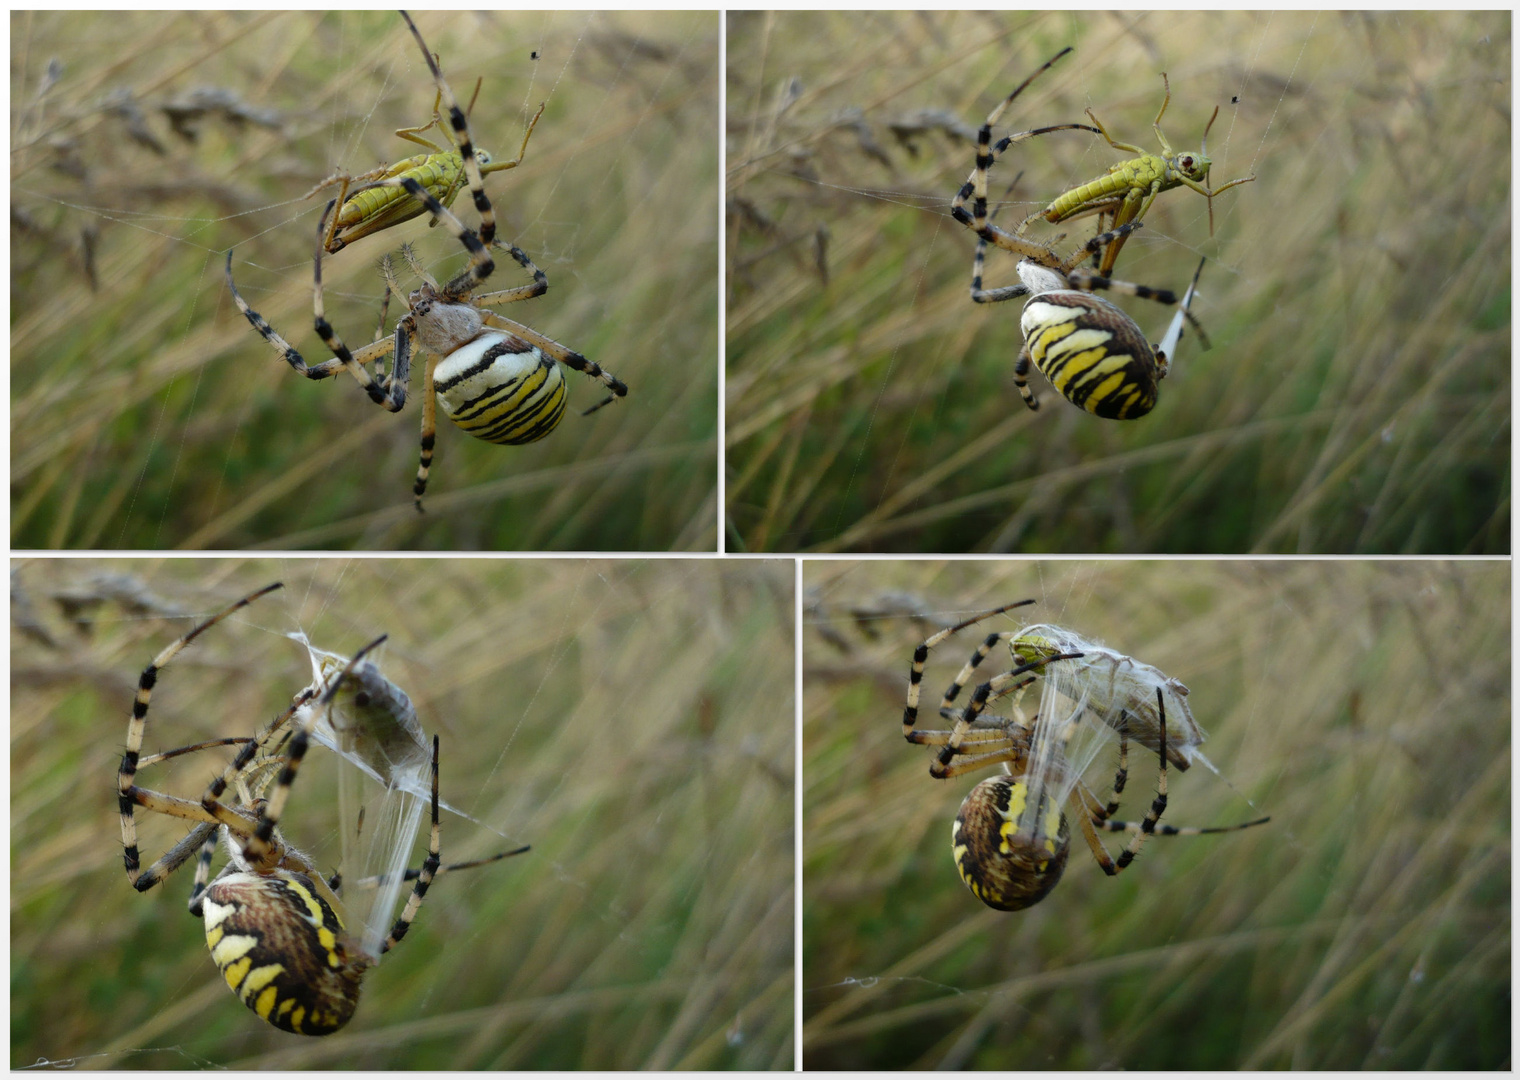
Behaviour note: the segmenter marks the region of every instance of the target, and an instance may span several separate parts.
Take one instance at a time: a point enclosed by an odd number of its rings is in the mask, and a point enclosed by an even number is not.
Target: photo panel
[[[727,19],[726,508],[730,549],[813,553],[1506,554],[1510,551],[1511,399],[1511,12],[733,11]]]
[[[1511,572],[1508,561],[805,561],[804,570],[802,1049],[805,1069],[1036,1069],[1505,1068],[1510,1056]]]
[[[718,11],[267,12],[225,11],[12,12],[13,131],[11,544],[19,549],[709,551],[717,550],[719,19]]]
[[[12,562],[11,833],[12,1066],[266,1069],[792,1069],[794,1057],[794,564],[775,560],[284,560],[28,560]],[[428,860],[435,736],[441,866],[416,911],[406,905]],[[210,864],[197,890],[200,841],[211,838]],[[334,973],[359,998],[333,1005]],[[220,822],[231,841],[214,851]]]

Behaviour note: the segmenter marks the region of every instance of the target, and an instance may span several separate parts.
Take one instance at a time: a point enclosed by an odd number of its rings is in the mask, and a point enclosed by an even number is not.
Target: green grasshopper
[[[1015,232],[1020,235],[1038,218],[1054,224],[1093,214],[1100,215],[1100,232],[1108,232],[1141,219],[1159,193],[1183,185],[1209,198],[1210,231],[1213,235],[1212,198],[1228,189],[1257,179],[1254,175],[1230,181],[1214,191],[1205,185],[1212,163],[1206,154],[1207,134],[1219,112],[1217,105],[1205,130],[1201,149],[1196,152],[1174,152],[1159,125],[1170,101],[1169,81],[1165,73],[1161,74],[1167,93],[1153,126],[1163,152],[1159,155],[1147,153],[1142,147],[1116,142],[1089,108],[1086,113],[1111,147],[1141,156],[1111,165],[1107,174],[1062,193],[1044,209],[1026,218]],[[1128,237],[1127,232],[1108,244],[1097,271],[1103,277],[1110,277],[1119,253]]]
[[[448,150],[423,137],[423,133],[436,126],[441,133],[445,130],[439,110],[441,94],[436,97],[432,120],[424,125],[396,130],[396,136],[428,148],[432,153],[412,156],[355,177],[341,172],[327,178],[307,193],[307,198],[336,183],[341,185],[338,197],[340,211],[333,216],[322,241],[326,253],[333,255],[354,241],[421,215],[426,209],[401,187],[381,182],[412,178],[446,209],[468,181],[463,159],[456,146]],[[488,152],[477,148],[475,156],[482,174],[514,168],[523,160],[527,144],[545,107],[542,103],[527,127],[518,155],[510,161],[494,162]],[[476,97],[481,86],[477,80]],[[476,99],[471,97],[470,111]]]

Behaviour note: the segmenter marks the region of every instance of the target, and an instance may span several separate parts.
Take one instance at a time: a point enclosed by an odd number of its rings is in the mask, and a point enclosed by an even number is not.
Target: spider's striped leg
[[[1144,227],[1144,222],[1133,221],[1121,225],[1111,231],[1099,233],[1074,250],[1056,269],[1061,273],[1070,275],[1084,260],[1101,252],[1110,242],[1127,238],[1130,234]],[[1092,279],[1106,279],[1106,276],[1091,270],[1082,271]],[[1166,290],[1153,290],[1159,296],[1172,296],[1173,300],[1161,302],[1175,302],[1175,295]]]
[[[356,354],[350,354],[323,317],[319,256],[315,267],[316,289],[315,309],[317,329],[326,344],[334,353],[334,358],[315,365],[309,365],[297,350],[292,346],[256,311],[249,306],[236,289],[231,270],[232,253],[229,249],[225,273],[230,291],[236,305],[254,328],[296,372],[310,379],[318,380],[330,377],[345,369],[350,372],[375,402],[395,411],[400,409],[405,399],[405,380],[400,380],[399,404],[385,393],[396,388],[397,380],[394,373],[383,381],[383,390],[365,370],[364,365],[377,361],[391,351],[389,343],[379,342],[366,347]]]
[[[318,380],[332,376],[345,367],[344,362],[336,357],[316,365],[309,365],[297,350],[292,346],[256,311],[249,306],[237,290],[232,274],[232,249],[228,249],[225,273],[229,289],[236,305],[255,330],[268,342],[295,371],[309,379]]]
[[[1178,298],[1172,290],[1160,289],[1102,277],[1084,268],[1078,268],[1069,272],[1067,276],[1073,287],[1086,291],[1108,290],[1169,305],[1178,305]],[[1211,343],[1205,331],[1188,306],[1180,306],[1179,310],[1198,335],[1200,347],[1204,349],[1211,348]]]
[[[428,854],[415,880],[414,888],[402,913],[394,924],[381,949],[382,955],[390,950],[405,936],[421,906],[439,868],[441,860],[440,841],[438,764],[439,738],[435,735],[433,741],[431,776],[431,827]]]
[[[1148,838],[1155,830],[1168,801],[1168,778],[1165,711],[1162,688],[1157,686],[1157,697],[1160,726],[1159,748],[1160,770],[1157,793],[1149,810],[1132,840],[1116,860],[1112,859],[1096,835],[1094,815],[1089,808],[1075,801],[1075,792],[1073,805],[1087,841],[1105,874],[1115,876],[1131,864]]]
[[[136,797],[141,790],[136,787],[134,781],[139,762],[151,696],[159,671],[202,633],[228,616],[262,596],[282,587],[282,583],[274,583],[244,597],[196,627],[161,651],[141,673],[130,719],[125,749],[118,773],[119,805],[124,853],[124,865],[130,881],[137,887],[140,879],[140,862],[133,811],[140,800]],[[139,892],[155,883],[151,880],[139,888]]]
[[[187,905],[190,913],[197,918],[203,917],[203,896],[210,883],[210,869],[217,844],[217,833],[214,829],[204,840],[200,847],[192,889]]]
[[[425,492],[433,458],[436,438],[436,394],[434,390],[434,378],[438,357],[428,353],[424,366],[423,411],[421,425],[419,466],[414,484],[414,503],[418,512],[423,512],[422,499]]]
[[[251,827],[245,812],[221,803],[222,796],[230,785],[241,782],[251,768],[257,768],[256,757],[260,762],[269,760],[266,749],[270,739],[277,734],[284,738],[290,737],[283,728],[294,714],[315,696],[315,691],[307,690],[296,696],[291,705],[272,720],[241,748],[239,752],[217,777],[212,780],[203,794],[200,803],[202,809],[237,835],[246,837],[251,833]]]
[[[1173,836],[1190,836],[1225,833],[1237,831],[1267,823],[1271,820],[1270,815],[1261,818],[1228,826],[1204,827],[1176,827],[1169,825],[1156,825],[1152,831],[1154,835]],[[1106,819],[1099,821],[1095,819],[1093,825],[1101,831],[1120,832],[1139,832],[1144,830],[1144,822],[1119,821]]]
[[[584,411],[581,415],[589,415],[616,399],[627,395],[628,387],[614,375],[575,351],[522,324],[487,311],[480,311],[485,325],[511,333],[537,347],[547,355],[573,369],[602,382],[611,391],[604,400]]]
[[[952,202],[952,214],[956,220],[969,225],[980,234],[987,224],[986,199],[987,174],[996,157],[1012,145],[1035,135],[1070,128],[1093,130],[1083,125],[1062,125],[1038,129],[1006,137],[994,149],[991,144],[991,130],[1009,106],[1034,80],[1073,49],[1068,46],[1060,51],[1021,83],[990,113],[979,130],[975,169]],[[974,197],[973,212],[968,215],[964,209],[965,201]]]
[[[453,233],[469,253],[471,261],[469,266],[440,290],[456,301],[466,297],[491,275],[495,266],[481,237],[485,233],[478,234],[466,226],[411,177],[404,177],[397,181],[389,181],[380,186],[400,186],[404,188]]]
[[[952,217],[981,235],[987,232],[990,219],[988,212],[987,185],[991,165],[1011,147],[1036,136],[1063,130],[1096,131],[1087,125],[1071,123],[1046,126],[1005,136],[994,145],[990,145],[991,126],[1002,109],[1001,105],[982,127],[978,135],[978,150],[975,167],[952,201],[951,208]],[[1012,235],[993,228],[996,232],[1010,240],[1017,239]],[[967,212],[964,206],[969,199],[972,203],[973,211]],[[1022,241],[1031,246],[1039,246],[1030,241]]]
[[[957,722],[950,738],[942,748],[930,768],[931,777],[945,778],[954,758],[959,754],[966,733],[976,721],[989,701],[1008,695],[1034,682],[1037,676],[1027,674],[1032,671],[1043,674],[1043,668],[1051,662],[1082,657],[1083,653],[1068,653],[1046,657],[1021,665],[978,686],[962,716]]]
[[[518,848],[502,852],[483,858],[464,862],[440,865],[434,875],[434,880],[449,872],[464,870],[486,865],[531,851],[531,845],[525,845]],[[388,883],[392,878],[386,875],[379,875],[375,877],[363,879],[353,883],[354,888],[378,887]],[[419,879],[422,869],[406,869],[400,876],[401,881],[414,881]],[[337,889],[339,882],[338,875],[328,880],[330,887]]]
[[[447,106],[448,119],[453,130],[453,141],[461,156],[470,182],[471,193],[481,220],[479,235],[482,243],[489,243],[495,234],[494,214],[484,189],[482,173],[471,138],[466,117],[427,45],[409,15],[403,11],[402,16],[420,47],[440,93]],[[432,204],[427,207],[440,220],[444,220],[435,207],[437,201],[430,198]],[[417,191],[412,191],[413,196],[417,198]]]
[[[372,345],[361,351],[360,357],[371,352],[390,352],[392,359],[390,371],[381,381],[387,397],[396,402],[396,412],[405,405],[410,374],[410,364],[415,332],[415,320],[409,309],[408,315],[399,320],[388,345],[383,330],[386,311],[391,295],[404,295],[396,279],[391,258],[388,253],[381,261],[380,268],[386,284],[386,292],[381,307],[378,340]],[[410,262],[415,259],[409,245],[403,245],[403,252]],[[376,372],[380,371],[377,357]]]
[[[251,864],[260,866],[268,862],[274,850],[272,839],[288,798],[290,789],[310,743],[312,730],[316,722],[318,709],[311,709],[302,723],[297,726],[287,748],[284,766],[275,782],[275,786],[259,813],[256,827],[244,846],[244,855]],[[332,701],[343,682],[363,657],[386,640],[388,635],[383,635],[367,645],[356,654],[327,688],[320,701],[320,708],[330,712]]]
[[[1028,285],[1021,283],[1014,285],[985,290],[982,285],[985,261],[985,254],[988,241],[985,237],[979,236],[973,261],[973,275],[970,292],[971,298],[975,303],[990,303],[1001,302],[1021,296],[1028,295],[1031,291]]]
[[[531,261],[527,254],[514,244],[507,245],[496,239],[491,246],[506,252],[527,271],[533,275],[534,280],[531,284],[472,297],[472,303],[478,306],[498,306],[543,295],[548,291],[547,275]]]
[[[165,879],[187,861],[204,842],[215,846],[218,824],[202,821],[183,838],[150,866],[143,869],[132,883],[138,891],[146,891]]]
[[[324,344],[361,385],[372,401],[393,412],[400,411],[405,402],[405,382],[397,379],[396,364],[393,364],[392,376],[385,380],[385,389],[372,378],[363,365],[377,360],[389,350],[389,345],[383,339],[361,350],[362,360],[351,353],[325,317],[322,277],[323,240],[326,223],[336,204],[335,199],[327,204],[317,229],[313,276],[313,300],[315,327]]]
[[[1034,603],[1033,599],[1016,602],[980,613],[955,625],[936,632],[916,647],[910,669],[910,677],[902,723],[904,736],[910,742],[917,743],[922,741],[916,737],[915,729],[924,668],[930,650],[958,631],[1005,611]],[[955,696],[947,693],[946,704]]]

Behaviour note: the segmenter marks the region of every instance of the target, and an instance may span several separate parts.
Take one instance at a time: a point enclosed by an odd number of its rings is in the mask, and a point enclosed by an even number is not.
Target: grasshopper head
[[[1204,183],[1209,173],[1212,162],[1202,151],[1178,153],[1170,162],[1171,166],[1180,174],[1188,179],[1198,183]]]

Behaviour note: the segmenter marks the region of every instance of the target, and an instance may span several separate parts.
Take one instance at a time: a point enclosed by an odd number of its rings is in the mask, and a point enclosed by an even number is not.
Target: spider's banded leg
[[[1118,810],[1121,794],[1126,784],[1128,771],[1127,760],[1127,736],[1121,728],[1120,737],[1120,759],[1109,802],[1105,805],[1081,780],[1074,786],[1073,793],[1082,807],[1081,813],[1089,818],[1094,826],[1100,828]]]
[[[316,722],[318,709],[310,709],[303,723],[297,726],[289,744],[284,766],[276,781],[274,789],[260,811],[255,829],[244,845],[244,855],[252,865],[260,865],[268,860],[273,850],[272,838],[289,796],[289,792],[310,743],[312,729]],[[321,698],[319,705],[330,713],[332,700],[345,679],[364,656],[386,640],[387,636],[383,635],[359,651],[333,681]]]
[[[431,827],[428,854],[416,877],[414,888],[402,913],[393,926],[381,949],[382,955],[390,950],[405,936],[422,904],[441,863],[440,842],[438,762],[439,740],[435,734],[433,742],[431,777]]]
[[[981,716],[972,724],[961,740],[962,747],[1011,739],[1010,727],[1018,727],[1022,731],[1024,726],[1007,717]],[[944,746],[954,734],[952,730],[937,730],[917,729],[911,741],[916,745]],[[963,710],[947,710],[941,715],[953,724],[961,719]]]
[[[435,881],[446,873],[480,867],[531,851],[531,845],[525,845],[515,849],[502,852],[480,859],[463,862],[439,865],[434,875]],[[363,888],[378,887],[386,884],[393,880],[389,875],[380,875],[375,877],[362,879],[352,884],[354,888]],[[402,881],[416,881],[422,872],[419,868],[406,870],[399,876]],[[328,883],[336,889],[336,877]]]
[[[1028,756],[1028,744],[1014,744],[998,750],[958,757],[941,772],[934,774],[938,779],[949,779],[996,764],[1020,762]]]
[[[470,265],[443,287],[442,291],[455,299],[466,296],[490,276],[495,265],[482,238],[485,234],[484,225],[480,234],[470,229],[431,195],[416,180],[404,176],[398,183],[425,206],[440,222],[444,223],[470,254]]]
[[[381,387],[388,398],[396,402],[396,412],[406,403],[410,372],[410,364],[415,332],[415,322],[410,312],[397,322],[393,334],[387,338],[383,329],[391,295],[403,295],[396,278],[391,256],[387,253],[380,262],[380,271],[387,286],[380,310],[376,341],[355,356],[361,364],[369,362],[366,356],[371,353],[392,355],[390,371],[380,379]],[[410,261],[413,257],[409,245],[403,245],[403,251]],[[376,374],[380,374],[381,368],[376,355]]]
[[[200,801],[201,808],[215,820],[219,821],[239,836],[248,836],[251,830],[249,824],[236,808],[229,808],[220,801],[229,785],[239,781],[255,758],[265,750],[267,740],[282,730],[294,714],[315,696],[315,691],[307,690],[296,696],[290,705],[260,730],[209,784]]]
[[[991,289],[984,289],[982,283],[988,239],[979,236],[973,262],[973,274],[970,292],[971,299],[976,303],[992,303],[1005,301],[1029,294],[1031,289],[1023,283]]]
[[[1103,277],[1084,268],[1076,268],[1067,275],[1074,287],[1087,291],[1108,290],[1168,305],[1177,305],[1179,299],[1172,290],[1154,289],[1150,287]],[[1206,332],[1188,306],[1180,306],[1179,310],[1198,335],[1200,347],[1205,349],[1212,348]]]
[[[424,364],[423,412],[421,423],[419,465],[414,485],[414,505],[419,513],[423,512],[422,499],[425,492],[433,459],[436,437],[436,395],[434,391],[434,378],[438,357],[428,354]]]
[[[1021,665],[978,686],[962,717],[957,723],[949,741],[943,747],[930,767],[930,774],[937,779],[944,778],[948,767],[959,752],[965,733],[977,719],[990,698],[1003,696],[1034,682],[1037,676],[1033,675],[1023,678],[1029,672],[1041,669],[1052,662],[1083,657],[1081,652],[1046,657]]]
[[[957,631],[1008,610],[1034,603],[1033,599],[1016,602],[978,614],[967,620],[937,632],[916,646],[911,666],[905,708],[902,721],[904,737],[910,742],[914,742],[915,726],[917,718],[922,678],[929,651]]]
[[[1121,796],[1127,782],[1128,766],[1128,736],[1121,732],[1120,739],[1119,761],[1112,787],[1110,799],[1103,812],[1103,820],[1108,821],[1118,810]]]
[[[1176,827],[1168,825],[1155,825],[1152,831],[1154,835],[1177,836],[1190,836],[1233,832],[1267,823],[1272,819],[1268,816],[1250,821],[1228,826],[1206,827]],[[1141,832],[1144,827],[1144,822],[1105,820],[1101,822],[1094,821],[1095,827],[1102,831],[1119,832]]]
[[[991,165],[1011,147],[1036,136],[1064,130],[1082,130],[1096,133],[1095,129],[1087,125],[1072,123],[1053,125],[1029,130],[1006,136],[994,145],[990,145],[991,125],[996,122],[996,115],[1002,111],[1001,105],[978,132],[978,150],[975,167],[952,201],[951,212],[955,220],[981,233],[988,223],[986,185]],[[973,212],[965,211],[965,202],[972,200]],[[982,188],[978,196],[978,184]]]
[[[316,365],[309,365],[297,350],[292,346],[256,311],[249,306],[236,289],[231,270],[233,250],[229,248],[225,271],[229,289],[236,305],[253,327],[296,372],[310,379],[319,380],[335,375],[345,367],[344,362],[336,357]]]
[[[606,399],[584,411],[582,415],[589,415],[618,398],[628,395],[628,387],[615,376],[587,358],[525,325],[487,311],[480,311],[485,325],[512,333],[540,349],[547,355],[571,368],[603,383],[611,391]]]
[[[997,155],[1018,141],[1049,131],[1072,127],[1085,127],[1085,125],[1064,125],[1022,133],[1018,136],[1010,136],[999,143],[996,152],[991,148],[991,129],[1019,95],[1037,78],[1073,49],[1069,45],[1056,54],[1015,88],[988,116],[979,130],[975,169],[952,203],[952,214],[957,220],[970,225],[979,232],[986,224],[986,188],[987,174]],[[967,218],[963,209],[966,199],[975,196],[974,213]]]
[[[1013,375],[1015,386],[1027,407],[1032,411],[1037,411],[1040,407],[1038,396],[1028,387],[1028,374],[1032,364],[1032,355],[1028,338],[1022,344],[1013,369]]]
[[[335,201],[330,201],[325,209],[317,229],[313,276],[313,301],[315,329],[325,345],[360,384],[373,401],[392,412],[399,411],[405,403],[405,384],[398,386],[395,377],[387,379],[389,395],[370,375],[358,358],[352,354],[325,317],[322,281],[323,238],[328,217],[335,209]],[[379,347],[384,342],[378,342],[361,351],[370,362],[383,356],[387,350]]]
[[[493,210],[485,194],[481,170],[470,135],[466,118],[432,54],[410,16],[403,10],[402,16],[420,47],[440,93],[447,106],[448,119],[453,130],[453,141],[460,154],[470,182],[471,193],[481,220],[479,235],[482,242],[488,243],[496,234]],[[441,220],[445,220],[439,212],[441,208],[429,195],[429,211]],[[415,198],[418,194],[409,187]]]
[[[190,832],[149,867],[144,868],[133,884],[138,891],[146,891],[169,876],[187,861],[204,842],[215,845],[218,825],[207,821],[195,826]]]
[[[220,746],[241,746],[255,740],[249,737],[230,737],[219,739],[211,740],[139,758],[138,769],[177,757],[202,750]]]
[[[974,303],[992,303],[1005,301],[1029,294],[1031,290],[1029,286],[1023,283],[991,289],[983,289],[983,279],[988,236],[984,230],[979,234],[973,261],[973,273],[970,295]],[[1022,171],[1010,185],[1008,191],[1011,192],[1021,176]],[[1048,249],[1043,253],[1053,259],[1055,255],[1053,249]],[[990,218],[988,228],[995,230],[996,226],[990,226]],[[1036,257],[1036,261],[1043,263],[1043,259]],[[1025,253],[1024,258],[1031,257]],[[1037,403],[1032,407],[1038,408]]]
[[[217,837],[214,830],[205,839],[200,847],[192,889],[187,906],[190,913],[197,917],[203,917],[203,906],[202,899],[210,881],[210,869],[217,844]]]
[[[1144,223],[1139,221],[1131,221],[1120,225],[1110,231],[1099,233],[1074,250],[1057,268],[1059,272],[1070,276],[1076,267],[1090,256],[1094,256],[1101,252],[1112,242],[1125,240],[1132,233],[1144,227]],[[1175,295],[1168,290],[1150,290],[1158,296],[1172,296],[1171,300],[1160,300],[1164,303],[1175,303]],[[1107,280],[1106,276],[1092,270],[1083,270],[1090,278]]]
[[[977,648],[946,689],[940,704],[941,714],[952,707],[960,692],[971,679],[976,670],[997,644],[1009,640],[1017,635],[1017,631],[1002,631],[990,633]]]
[[[134,816],[135,773],[138,767],[151,696],[159,671],[202,633],[228,616],[266,594],[282,587],[282,583],[274,583],[244,597],[196,627],[161,651],[141,673],[130,719],[125,749],[118,773],[119,805],[124,853],[124,865],[130,881],[136,886],[139,879],[140,855],[138,850]]]
[[[490,245],[508,253],[516,262],[533,276],[534,280],[531,284],[472,297],[472,302],[477,306],[494,307],[543,295],[548,291],[547,275],[532,262],[530,258],[515,244],[507,245],[498,240]]]
[[[1113,860],[1097,838],[1090,814],[1078,812],[1084,834],[1104,872],[1111,876],[1117,875],[1131,864],[1150,835],[1154,832],[1168,801],[1167,733],[1164,701],[1162,688],[1157,686],[1158,713],[1160,720],[1159,753],[1160,769],[1157,793],[1148,812],[1130,843],[1121,853],[1117,860]]]

